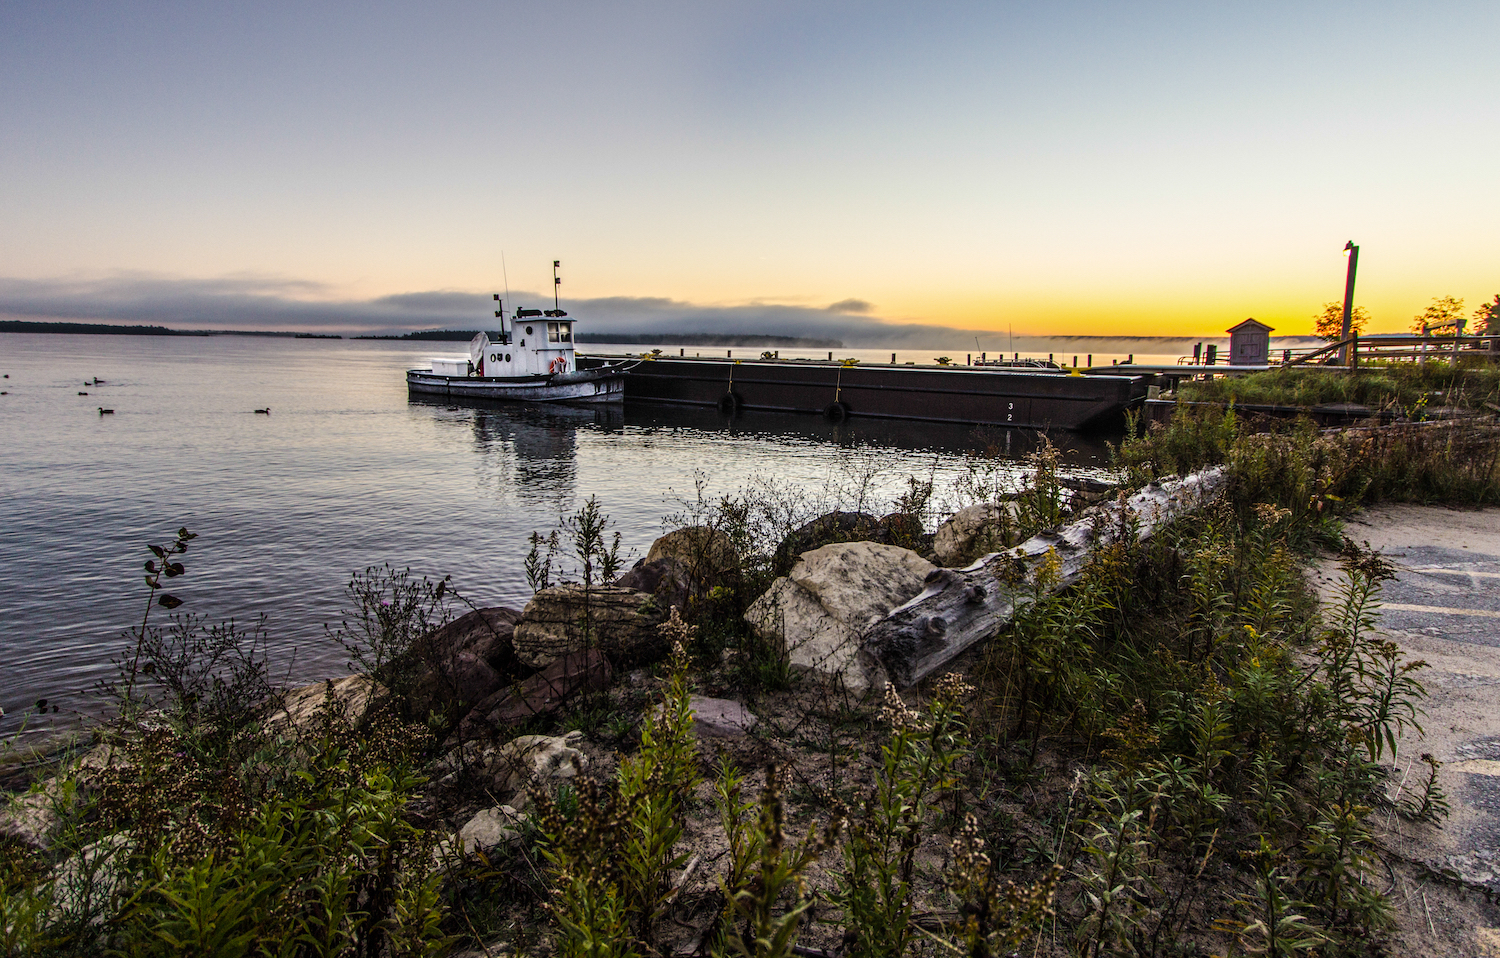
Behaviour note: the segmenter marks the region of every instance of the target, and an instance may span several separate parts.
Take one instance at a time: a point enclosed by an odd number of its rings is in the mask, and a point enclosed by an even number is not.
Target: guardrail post
[[[1351,335],[1350,342],[1349,362],[1351,369],[1357,369],[1359,362],[1359,334],[1356,332]]]

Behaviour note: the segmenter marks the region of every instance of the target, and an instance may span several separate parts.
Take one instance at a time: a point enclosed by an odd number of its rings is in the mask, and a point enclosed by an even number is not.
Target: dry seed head
[[[1290,510],[1271,503],[1260,503],[1255,506],[1255,512],[1260,522],[1266,525],[1276,524],[1290,515]]]
[[[958,701],[974,693],[975,687],[966,683],[961,675],[956,672],[948,672],[936,683],[935,692],[936,697],[950,701]]]
[[[884,689],[884,703],[880,710],[881,721],[890,726],[893,731],[921,731],[925,726],[920,713],[908,707],[895,688],[893,684],[887,682]]]
[[[697,626],[686,623],[681,617],[677,606],[673,605],[670,610],[669,617],[657,627],[658,633],[672,645],[674,655],[692,643],[698,631]]]

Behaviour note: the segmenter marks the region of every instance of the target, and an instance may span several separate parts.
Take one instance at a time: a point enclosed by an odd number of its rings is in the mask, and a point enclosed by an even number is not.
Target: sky
[[[657,2],[158,3],[0,2],[0,317],[158,323],[181,327],[361,332],[493,325],[486,300],[509,289],[512,305],[544,305],[560,259],[563,303],[587,331],[633,329],[827,335],[876,345],[921,334],[925,326],[1031,335],[1216,335],[1250,315],[1289,335],[1311,332],[1313,314],[1343,295],[1346,240],[1361,245],[1356,301],[1372,314],[1371,331],[1401,331],[1436,296],[1464,297],[1469,311],[1500,292],[1500,76],[1494,51],[1500,3],[1108,3]]]

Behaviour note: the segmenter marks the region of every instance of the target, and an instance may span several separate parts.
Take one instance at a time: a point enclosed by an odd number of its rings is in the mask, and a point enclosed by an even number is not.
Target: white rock
[[[982,503],[961,509],[939,526],[934,536],[933,549],[944,566],[950,567],[964,565],[980,555],[1003,550],[1007,545],[1001,532],[1006,525],[1014,526],[1016,504],[1009,502],[1002,504]]]
[[[120,854],[129,846],[130,838],[126,833],[115,833],[89,845],[60,864],[51,878],[52,908],[54,915],[82,918],[87,917],[95,925],[102,924],[106,911],[99,905],[114,898],[121,881]]]
[[[528,735],[520,736],[486,753],[483,763],[499,789],[520,789],[533,780],[563,780],[575,777],[588,765],[588,757],[574,746],[582,741],[583,735],[577,730],[562,736]]]
[[[901,547],[870,542],[849,542],[828,545],[803,554],[790,571],[788,578],[813,595],[828,613],[851,628],[860,629],[880,619],[891,609],[922,591],[925,578],[935,567],[916,553]]]
[[[892,609],[922,592],[925,576],[936,567],[908,549],[868,542],[831,544],[801,555],[788,577],[778,578],[767,592],[753,603],[745,617],[762,636],[782,644],[791,666],[826,676],[856,694],[884,684],[884,673],[872,657],[862,653],[863,633]]]
[[[458,846],[465,856],[513,844],[520,839],[522,827],[528,819],[511,805],[501,805],[484,809],[475,815],[460,831],[458,837]]]
[[[326,701],[349,722],[358,724],[386,694],[385,688],[369,676],[357,674],[315,683],[285,692],[283,707],[268,719],[268,726],[296,729],[309,725]]]
[[[8,801],[0,809],[0,836],[6,836],[38,849],[46,849],[50,843],[50,835],[59,822],[58,805],[65,800],[60,783],[53,778],[36,790],[28,792]]]

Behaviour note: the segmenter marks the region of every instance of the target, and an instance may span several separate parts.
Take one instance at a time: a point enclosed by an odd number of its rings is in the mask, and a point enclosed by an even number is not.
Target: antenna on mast
[[[560,309],[558,298],[558,293],[561,281],[558,275],[558,270],[560,266],[560,261],[554,260],[553,264],[554,274],[554,310]]]
[[[508,271],[506,267],[504,254],[502,249],[502,268],[506,291],[506,300],[510,300],[511,296],[508,284]],[[502,319],[502,333],[507,344],[509,343],[511,338],[505,329],[503,316]],[[502,304],[502,314],[503,312],[503,302]]]

